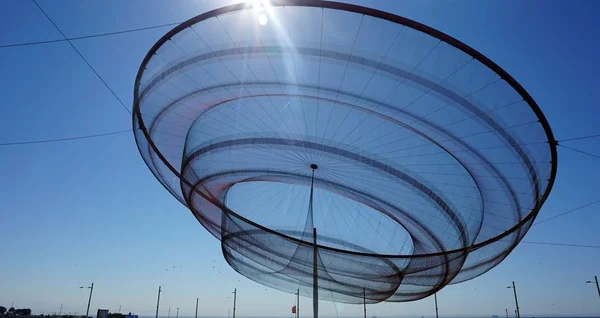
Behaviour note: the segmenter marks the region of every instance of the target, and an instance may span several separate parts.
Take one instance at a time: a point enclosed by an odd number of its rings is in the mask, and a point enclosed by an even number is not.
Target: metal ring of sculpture
[[[533,99],[508,73],[474,49],[445,34],[409,19],[369,8],[325,1],[289,0],[260,5],[237,4],[206,12],[177,26],[156,42],[143,61],[135,82],[133,121],[135,138],[142,157],[155,176],[186,207],[209,232],[221,241],[224,257],[234,270],[255,281],[290,293],[318,285],[319,298],[349,303],[416,300],[429,296],[450,283],[458,283],[483,274],[501,262],[525,235],[553,186],[557,164],[556,146],[549,124]]]

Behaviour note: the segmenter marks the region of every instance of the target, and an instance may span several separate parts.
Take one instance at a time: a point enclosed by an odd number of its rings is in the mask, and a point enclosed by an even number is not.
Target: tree
[[[3,315],[7,312],[7,308],[3,306],[0,306],[0,315]]]
[[[13,314],[15,313],[15,309],[16,308],[12,307],[8,310],[8,313],[12,315]]]
[[[15,315],[24,317],[32,315],[31,314],[31,309],[27,308],[22,308],[24,309],[19,309],[15,310]]]

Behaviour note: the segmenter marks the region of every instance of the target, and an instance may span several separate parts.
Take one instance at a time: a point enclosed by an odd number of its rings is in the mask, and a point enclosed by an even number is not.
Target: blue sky
[[[231,291],[237,287],[239,316],[287,316],[295,296],[264,288],[233,272],[223,260],[218,242],[197,223],[191,214],[159,184],[142,161],[131,134],[125,133],[96,139],[0,148],[0,225],[0,304],[31,307],[35,312],[58,312],[61,302],[67,312],[84,312],[88,293],[77,287],[96,282],[91,312],[100,307],[153,315],[158,284],[163,286],[161,314],[166,316],[168,307],[180,308],[180,316],[193,315],[196,297],[200,297],[201,316],[226,316],[231,304]],[[600,5],[594,2],[532,1],[528,2],[472,1],[351,1],[411,18],[445,32],[479,50],[509,72],[529,91],[546,115],[558,140],[600,132],[597,126],[600,79],[595,74],[599,68],[597,31],[600,27],[594,16]],[[66,42],[0,49],[0,101],[0,142],[65,137],[129,129],[132,119]],[[556,314],[589,315],[600,313],[600,300],[592,287],[583,283],[599,274],[600,250],[521,244],[504,262],[490,272],[471,281],[443,289],[438,295],[441,315],[481,314],[486,316],[515,310],[511,290],[505,288],[513,279],[517,284],[522,315]],[[68,38],[181,21],[233,1],[61,1],[38,1]],[[144,54],[169,27],[133,33],[81,40],[72,42],[130,109],[135,74]],[[600,169],[598,160],[559,148],[559,170],[555,187],[539,217],[544,219],[598,199]],[[54,39],[62,37],[31,1],[7,0],[0,3],[0,45]],[[577,244],[600,245],[598,205],[532,228],[524,240]],[[433,298],[415,302],[369,306],[369,315],[434,316]],[[320,305],[322,315],[361,316],[362,306],[324,304]],[[600,153],[597,138],[568,144],[583,150]],[[309,300],[303,298],[303,313],[310,311]]]

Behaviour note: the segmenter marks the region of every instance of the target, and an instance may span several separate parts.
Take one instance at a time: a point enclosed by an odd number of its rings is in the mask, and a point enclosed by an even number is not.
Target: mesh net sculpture
[[[262,6],[234,5],[207,12],[174,28],[154,45],[141,65],[135,84],[133,122],[138,149],[152,172],[173,196],[183,203],[212,235],[221,241],[223,254],[233,269],[256,282],[288,292],[300,291],[312,297],[350,303],[417,300],[431,295],[448,284],[462,282],[482,274],[499,264],[526,234],[553,186],[557,161],[556,146],[548,122],[529,94],[507,73],[483,55],[451,37],[419,23],[398,16],[368,8],[332,2],[289,0]]]

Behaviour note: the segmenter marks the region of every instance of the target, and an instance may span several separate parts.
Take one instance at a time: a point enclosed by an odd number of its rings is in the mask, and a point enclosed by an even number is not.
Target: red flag
[[[296,312],[296,308],[295,304],[292,308],[292,313],[295,314]]]

